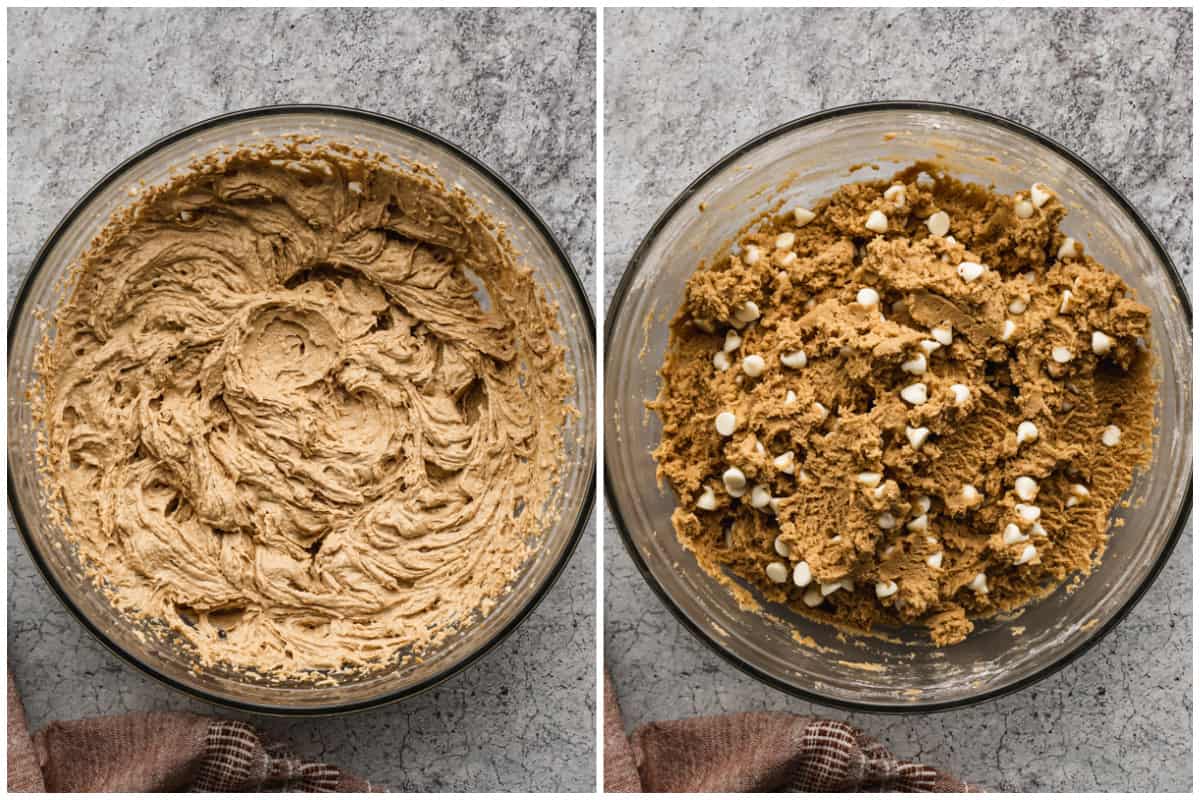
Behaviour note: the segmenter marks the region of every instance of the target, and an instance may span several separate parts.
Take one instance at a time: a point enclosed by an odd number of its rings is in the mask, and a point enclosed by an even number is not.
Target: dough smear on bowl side
[[[1123,282],[1058,229],[1066,210],[1052,189],[1039,183],[1010,197],[958,180],[920,162],[885,181],[851,182],[812,206],[767,215],[740,237],[735,251],[700,265],[687,284],[685,302],[673,319],[659,397],[650,404],[662,420],[663,436],[653,456],[679,499],[672,521],[678,538],[711,576],[731,587],[735,576],[807,616],[863,631],[878,625],[924,625],[936,645],[957,644],[973,630],[972,619],[1021,607],[1076,574],[1087,574],[1104,552],[1110,514],[1150,455],[1156,387],[1151,371],[1149,311]]]
[[[207,155],[116,214],[79,260],[38,361],[42,473],[49,506],[98,584],[125,615],[165,624],[191,646],[200,662],[282,677],[317,679],[331,671],[373,669],[427,654],[447,637],[491,611],[510,587],[550,523],[545,505],[563,465],[562,429],[573,384],[557,342],[557,314],[499,226],[459,189],[448,190],[432,170],[354,148],[297,137],[287,143],[248,146]],[[475,280],[491,301],[481,305]]]

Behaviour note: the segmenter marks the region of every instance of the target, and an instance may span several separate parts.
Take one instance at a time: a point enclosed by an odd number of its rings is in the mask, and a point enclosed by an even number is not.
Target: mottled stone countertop
[[[1192,233],[1192,24],[1189,10],[1133,9],[1120,11],[812,10],[763,11],[609,10],[605,12],[605,216],[606,303],[650,221],[701,171],[733,147],[778,124],[821,109],[866,100],[923,99],[960,103],[1005,115],[1048,134],[1083,156],[1124,192],[1162,238],[1190,284]],[[904,717],[846,713],[791,699],[738,672],[685,631],[641,579],[609,521],[606,534],[605,655],[630,726],[651,720],[738,710],[784,710],[843,718],[883,740],[901,756],[920,759],[996,790],[1189,791],[1192,784],[1192,540],[1190,526],[1155,585],[1121,625],[1085,656],[1032,688],[964,710]]]
[[[595,14],[589,10],[520,11],[308,10],[13,10],[8,13],[9,123],[8,303],[41,243],[74,201],[108,170],[143,146],[186,124],[239,108],[286,102],[329,103],[380,111],[423,126],[466,148],[512,182],[542,214],[572,257],[588,290],[594,286]],[[590,526],[566,572],[521,628],[480,662],[424,696],[350,717],[295,721],[238,715],[290,742],[302,755],[332,763],[388,787],[418,791],[589,790],[594,787],[594,535]],[[62,609],[35,569],[10,522],[8,548],[8,649],[10,664],[34,729],[51,720],[135,711],[172,709],[222,715],[222,709],[185,698],[128,666],[100,646]]]

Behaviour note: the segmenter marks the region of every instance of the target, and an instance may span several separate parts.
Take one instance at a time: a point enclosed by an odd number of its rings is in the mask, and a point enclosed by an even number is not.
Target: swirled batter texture
[[[57,332],[41,354],[46,482],[66,529],[115,603],[131,614],[164,622],[193,645],[201,659],[264,673],[299,675],[370,665],[423,652],[491,608],[510,585],[547,524],[541,509],[559,473],[566,397],[571,388],[562,348],[552,340],[557,316],[499,228],[460,191],[450,191],[428,170],[348,148],[298,141],[209,156],[114,217],[77,266],[74,290],[56,314]]]
[[[660,395],[652,405],[664,424],[657,467],[679,496],[673,522],[679,539],[714,577],[733,586],[735,576],[809,617],[860,630],[877,625],[922,625],[939,646],[962,641],[974,627],[971,619],[1020,607],[1076,574],[1087,574],[1104,549],[1110,513],[1150,454],[1155,385],[1150,373],[1149,314],[1123,282],[1057,229],[1067,210],[1047,186],[1007,196],[958,181],[931,165],[916,165],[891,179],[847,184],[810,209],[760,218],[740,239],[736,253],[699,265],[673,324]]]

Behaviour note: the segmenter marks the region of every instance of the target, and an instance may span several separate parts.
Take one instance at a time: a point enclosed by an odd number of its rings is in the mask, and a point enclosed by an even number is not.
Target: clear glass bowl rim
[[[310,113],[342,116],[390,126],[445,148],[483,174],[527,216],[538,233],[545,238],[564,272],[584,314],[592,350],[596,349],[594,313],[575,266],[554,234],[526,198],[488,165],[450,141],[423,128],[391,116],[352,107],[322,104],[277,104],[227,112],[184,127],[162,137],[127,158],[97,181],[70,209],[43,243],[18,289],[9,318],[7,340],[10,350],[17,321],[23,315],[29,287],[37,274],[43,269],[46,257],[62,235],[97,194],[117,180],[127,169],[181,139],[226,123],[285,114]],[[8,459],[8,504],[23,543],[43,578],[61,602],[93,637],[123,660],[162,683],[189,696],[229,708],[277,716],[327,716],[362,711],[421,694],[471,666],[501,643],[529,616],[555,584],[577,548],[593,510],[595,498],[595,463],[588,464],[587,494],[564,551],[543,582],[508,624],[476,651],[451,667],[413,686],[366,700],[306,709],[241,701],[208,693],[163,675],[111,640],[72,601],[56,581],[28,531],[12,477],[13,465]]]
[[[1011,119],[967,106],[939,102],[899,100],[855,103],[827,109],[786,122],[745,142],[724,155],[687,186],[657,218],[633,254],[606,312],[604,337],[606,365],[615,326],[630,287],[643,266],[644,257],[672,216],[705,184],[738,158],[781,135],[834,118],[877,111],[920,111],[958,115],[1011,130],[1060,155],[1094,180],[1124,211],[1146,237],[1167,269],[1170,282],[1188,318],[1189,332],[1193,327],[1191,304],[1183,280],[1160,238],[1123,194],[1084,159],[1050,137]],[[1176,513],[1174,526],[1160,556],[1127,602],[1074,649],[1024,679],[1003,687],[956,700],[913,707],[896,707],[836,699],[787,684],[728,651],[709,631],[693,622],[660,585],[641,556],[622,515],[605,458],[605,499],[625,548],[644,580],[685,629],[737,669],[774,689],[810,702],[857,712],[903,715],[935,712],[963,708],[1023,690],[1057,672],[1091,649],[1122,621],[1147,592],[1171,556],[1192,512],[1192,473],[1189,473],[1185,495]]]

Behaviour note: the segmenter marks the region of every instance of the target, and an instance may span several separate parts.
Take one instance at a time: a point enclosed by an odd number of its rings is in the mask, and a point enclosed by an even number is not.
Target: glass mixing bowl
[[[595,333],[592,313],[579,279],[568,258],[538,214],[512,187],[479,161],[443,139],[398,120],[358,110],[319,106],[278,106],[230,113],[183,129],[147,147],[103,178],[66,216],[41,249],[15,300],[8,331],[8,479],[10,507],[30,554],[53,589],[73,613],[105,645],[137,667],[168,684],[214,702],[264,713],[311,714],[351,711],[413,695],[432,686],[475,661],[514,630],[544,596],[565,565],[582,534],[594,501],[595,395]],[[458,185],[505,227],[511,240],[558,310],[568,367],[577,381],[570,402],[583,413],[573,416],[564,431],[566,455],[560,481],[548,502],[559,509],[553,524],[511,588],[489,615],[457,634],[423,660],[325,686],[274,684],[226,669],[198,670],[184,652],[142,634],[138,626],[116,612],[82,572],[79,561],[39,503],[35,453],[37,429],[24,393],[34,376],[35,349],[45,330],[34,311],[54,308],[60,296],[59,281],[113,212],[130,200],[130,187],[162,183],[171,169],[224,145],[249,144],[300,132],[435,166],[446,185]]]
[[[687,628],[742,670],[776,688],[821,703],[871,711],[932,710],[971,703],[1024,687],[1055,671],[1095,643],[1131,609],[1163,566],[1189,516],[1191,503],[1192,399],[1191,312],[1185,289],[1163,246],[1129,203],[1092,168],[1058,144],[1018,124],[974,110],[929,103],[863,104],[821,112],[770,131],[729,154],[683,191],[641,242],[616,292],[607,318],[604,414],[607,496],[626,547],[647,581]],[[740,227],[780,198],[808,206],[846,182],[883,176],[917,160],[935,160],[959,177],[1010,192],[1038,181],[1051,185],[1070,209],[1065,232],[1086,244],[1087,252],[1121,276],[1153,311],[1153,346],[1158,357],[1157,440],[1151,465],[1139,473],[1127,496],[1131,503],[1113,513],[1125,523],[1112,537],[1102,563],[1075,592],[1058,591],[1018,613],[981,621],[964,643],[936,650],[922,629],[888,629],[886,637],[839,637],[837,630],[763,601],[773,619],[740,610],[731,594],[705,574],[675,537],[669,518],[677,500],[668,487],[657,487],[651,451],[660,439],[660,420],[643,405],[658,394],[658,374],[668,340],[668,322],[683,300],[684,283],[700,261],[727,247]],[[880,167],[851,173],[850,166],[865,163]]]

